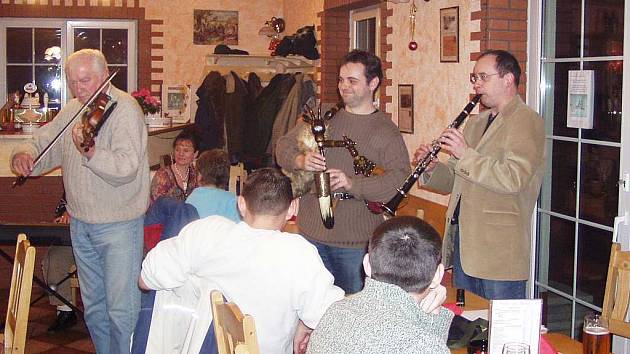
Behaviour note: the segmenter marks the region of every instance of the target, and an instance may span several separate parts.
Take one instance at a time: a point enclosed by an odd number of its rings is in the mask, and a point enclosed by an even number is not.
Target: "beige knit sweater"
[[[341,169],[352,181],[352,189],[347,191],[353,195],[355,199],[341,200],[334,211],[335,224],[333,229],[326,229],[321,220],[317,197],[312,192],[301,198],[298,220],[299,232],[308,238],[336,247],[365,248],[374,229],[383,221],[383,216],[372,214],[365,205],[364,200],[386,202],[396,193],[396,189],[401,185],[410,172],[410,163],[407,150],[399,130],[385,114],[379,111],[368,115],[357,115],[340,110],[329,123],[327,130],[329,139],[340,140],[344,134],[357,143],[356,147],[360,155],[363,155],[385,170],[384,175],[365,177],[361,175],[355,176],[353,168],[353,160],[346,148],[327,148],[326,153],[327,167]],[[287,170],[296,170],[295,159],[300,153],[296,137],[299,130],[299,125],[278,141],[276,148],[276,158],[279,165]]]
[[[80,154],[72,140],[71,127],[67,130],[33,172],[34,177],[61,165],[68,211],[72,217],[87,223],[107,223],[131,220],[145,214],[149,201],[149,173],[147,147],[148,136],[141,109],[135,99],[125,92],[111,86],[107,92],[117,104],[111,115],[103,125],[95,140],[95,153],[90,160]],[[81,104],[76,98],[67,103],[54,120],[36,131],[31,139],[27,140],[14,149],[12,156],[19,152],[28,152],[34,157],[44,149],[80,108]]]

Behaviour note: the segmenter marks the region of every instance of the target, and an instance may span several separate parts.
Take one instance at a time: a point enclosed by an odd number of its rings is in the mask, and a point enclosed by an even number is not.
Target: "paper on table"
[[[501,354],[504,343],[513,342],[527,343],[530,347],[530,354],[539,354],[539,348],[542,304],[542,299],[533,299],[531,300],[492,300],[490,303],[490,322],[489,345],[489,354]]]
[[[467,310],[469,311],[465,311],[460,315],[463,317],[471,321],[473,321],[479,318],[483,319],[488,320],[488,310]]]

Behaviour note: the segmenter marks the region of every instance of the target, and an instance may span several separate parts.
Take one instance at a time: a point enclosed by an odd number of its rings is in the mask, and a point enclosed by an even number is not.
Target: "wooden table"
[[[560,353],[565,354],[582,354],[582,343],[560,333],[548,333],[543,335],[548,342]],[[470,292],[466,292],[465,297],[465,303],[464,310],[467,311],[489,309],[489,301]],[[447,303],[454,303],[456,298],[456,289],[448,287],[447,290]],[[451,350],[452,353],[457,354],[467,354],[466,348],[460,348]]]

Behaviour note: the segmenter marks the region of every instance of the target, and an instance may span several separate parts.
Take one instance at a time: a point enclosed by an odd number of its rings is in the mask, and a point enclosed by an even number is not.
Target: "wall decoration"
[[[193,42],[197,45],[215,45],[219,44],[234,45],[238,45],[238,11],[198,10],[200,9],[194,9],[194,27]]]
[[[414,98],[413,91],[413,85],[409,84],[399,84],[398,87],[398,126],[401,133],[407,133],[414,134],[414,108],[413,102]]]
[[[440,9],[440,62],[459,62],[459,7],[451,7],[449,8]]]
[[[191,103],[191,85],[162,85],[162,111],[164,116],[172,118],[172,123],[185,123],[189,121],[191,117],[190,107]]]

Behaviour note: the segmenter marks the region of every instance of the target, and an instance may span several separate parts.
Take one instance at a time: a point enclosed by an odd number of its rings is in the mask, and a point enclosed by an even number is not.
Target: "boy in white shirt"
[[[343,298],[344,292],[333,284],[334,278],[325,268],[315,247],[298,235],[279,231],[298,209],[298,200],[293,200],[289,179],[276,169],[261,169],[249,175],[237,204],[244,221],[236,223],[219,216],[213,216],[190,223],[174,238],[160,242],[147,256],[143,263],[139,284],[141,288],[158,290],[146,352],[154,353],[181,352],[197,353],[211,324],[210,290],[219,289],[228,300],[236,303],[244,313],[252,315],[255,320],[261,353],[292,353],[294,344],[298,345],[308,340],[308,334],[317,324],[330,304]]]

